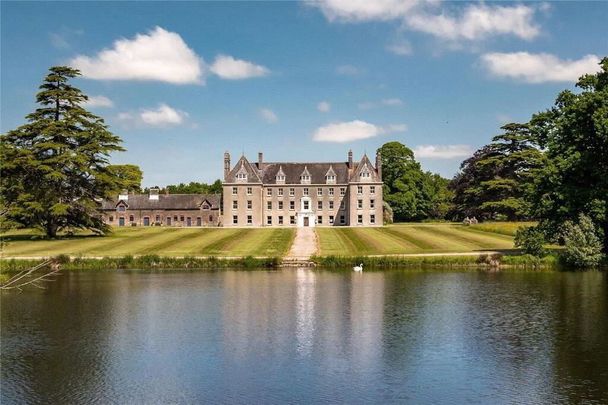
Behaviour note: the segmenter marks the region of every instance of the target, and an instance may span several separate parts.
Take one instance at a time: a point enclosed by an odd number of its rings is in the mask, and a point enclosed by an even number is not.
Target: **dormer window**
[[[325,177],[326,184],[335,184],[336,180],[336,174],[332,167],[330,166],[329,170],[326,172]]]
[[[303,172],[301,173],[300,178],[300,183],[303,184],[310,184],[311,180],[311,176],[308,170],[307,171],[307,167],[305,167]]]
[[[371,177],[369,176],[371,176],[369,171],[366,166],[360,173],[360,178],[362,179],[366,179]]]
[[[238,173],[237,176],[237,180],[245,180],[245,181],[247,180],[247,176],[246,173]]]
[[[279,171],[277,173],[275,177],[276,183],[283,184],[285,183],[286,176],[282,169],[282,167],[279,167]]]

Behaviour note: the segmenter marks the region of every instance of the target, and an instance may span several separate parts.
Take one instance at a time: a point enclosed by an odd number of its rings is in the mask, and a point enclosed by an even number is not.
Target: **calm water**
[[[191,273],[67,273],[49,285],[49,289],[1,294],[2,404],[19,403],[268,403],[291,402],[388,403],[608,403],[608,276],[601,273],[508,273],[502,274],[393,271],[364,273],[289,270],[274,272],[227,271]]]

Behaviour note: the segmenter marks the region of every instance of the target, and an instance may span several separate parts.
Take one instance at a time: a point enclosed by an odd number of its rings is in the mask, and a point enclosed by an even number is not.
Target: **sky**
[[[365,152],[371,157],[384,142],[399,141],[411,148],[424,169],[452,178],[462,161],[501,132],[499,127],[508,122],[527,122],[533,113],[550,108],[560,90],[572,89],[580,74],[597,72],[599,59],[608,54],[608,2],[480,2],[327,0],[318,2],[1,2],[1,129],[3,133],[25,123],[25,116],[36,108],[35,93],[50,66],[66,64],[81,69],[82,75],[73,82],[90,97],[87,108],[105,119],[113,132],[122,138],[127,151],[112,155],[112,162],[138,164],[144,172],[144,187],[194,181],[210,182],[222,176],[223,152],[230,151],[234,163],[243,153],[253,162],[261,150],[266,161],[345,161],[350,148],[358,160]]]

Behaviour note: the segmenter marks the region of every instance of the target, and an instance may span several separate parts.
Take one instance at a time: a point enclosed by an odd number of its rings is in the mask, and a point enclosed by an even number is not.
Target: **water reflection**
[[[43,291],[29,290],[21,294],[1,294],[2,403],[165,403],[224,402],[253,403],[301,402],[528,403],[608,403],[608,283],[605,273],[451,273],[398,271],[353,273],[302,269],[279,271],[227,271],[192,273],[67,273]]]

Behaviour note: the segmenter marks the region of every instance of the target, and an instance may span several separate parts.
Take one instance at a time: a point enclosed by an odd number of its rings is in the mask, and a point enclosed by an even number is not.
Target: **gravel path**
[[[317,252],[317,237],[314,228],[310,227],[297,227],[296,234],[294,240],[286,259],[293,259],[308,260],[311,256]]]

